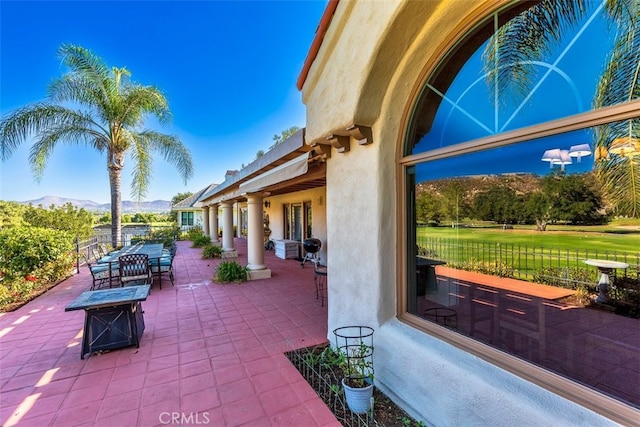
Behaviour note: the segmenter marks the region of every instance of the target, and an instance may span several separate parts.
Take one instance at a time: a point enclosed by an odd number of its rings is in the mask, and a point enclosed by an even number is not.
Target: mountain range
[[[22,204],[31,204],[35,206],[41,205],[46,208],[52,205],[59,207],[64,205],[70,203],[77,208],[83,208],[88,211],[95,212],[109,212],[111,208],[111,203],[102,204],[89,200],[82,200],[53,196],[46,196],[38,199],[16,202]],[[122,213],[150,212],[157,213],[165,213],[171,211],[171,201],[162,200],[144,201],[140,203],[122,200]]]

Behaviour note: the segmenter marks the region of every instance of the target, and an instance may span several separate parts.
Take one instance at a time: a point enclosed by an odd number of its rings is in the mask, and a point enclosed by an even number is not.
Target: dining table
[[[118,268],[119,257],[123,255],[134,254],[146,254],[149,259],[150,265],[159,265],[160,259],[164,255],[163,250],[163,244],[152,244],[136,243],[138,244],[124,246],[118,251],[105,256],[98,260],[98,263],[103,264],[117,264],[111,267],[114,268]],[[111,275],[112,270],[110,267],[109,271]]]

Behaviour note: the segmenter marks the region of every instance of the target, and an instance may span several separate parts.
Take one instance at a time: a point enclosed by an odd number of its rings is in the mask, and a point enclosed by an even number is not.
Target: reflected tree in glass
[[[525,98],[530,95],[536,76],[536,63],[550,53],[551,46],[561,43],[571,30],[578,26],[596,3],[585,0],[562,1],[543,0],[500,27],[488,43],[483,56],[488,83],[494,93]],[[609,203],[614,207],[614,213],[621,216],[640,217],[640,142],[637,137],[640,130],[638,119],[601,125],[594,134],[595,170]],[[597,5],[596,12],[601,11],[615,30],[613,48],[610,55],[604,59],[603,71],[599,78],[594,95],[593,108],[599,108],[636,100],[640,95],[640,3],[633,1],[605,0]]]

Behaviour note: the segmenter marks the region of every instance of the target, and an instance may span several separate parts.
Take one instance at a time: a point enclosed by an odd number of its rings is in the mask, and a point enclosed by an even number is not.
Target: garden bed
[[[286,353],[288,358],[334,414],[338,420],[345,426],[365,426],[406,427],[423,426],[423,422],[417,422],[398,406],[376,387],[374,387],[374,403],[373,418],[370,413],[358,415],[350,411],[346,405],[341,384],[343,373],[339,367],[331,364],[323,363],[321,354],[329,346],[325,345],[299,349]]]

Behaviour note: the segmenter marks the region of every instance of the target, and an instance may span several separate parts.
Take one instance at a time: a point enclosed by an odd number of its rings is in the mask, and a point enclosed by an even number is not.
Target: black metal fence
[[[623,262],[629,264],[629,268],[616,271],[615,275],[626,278],[640,279],[640,253],[585,249],[563,249],[504,243],[466,242],[451,238],[427,237],[418,239],[418,255],[444,261],[451,267],[491,274],[503,277],[510,277],[528,281],[537,281],[569,287],[576,284],[593,282],[599,276],[596,268],[587,265],[583,262],[588,259],[598,259]]]

